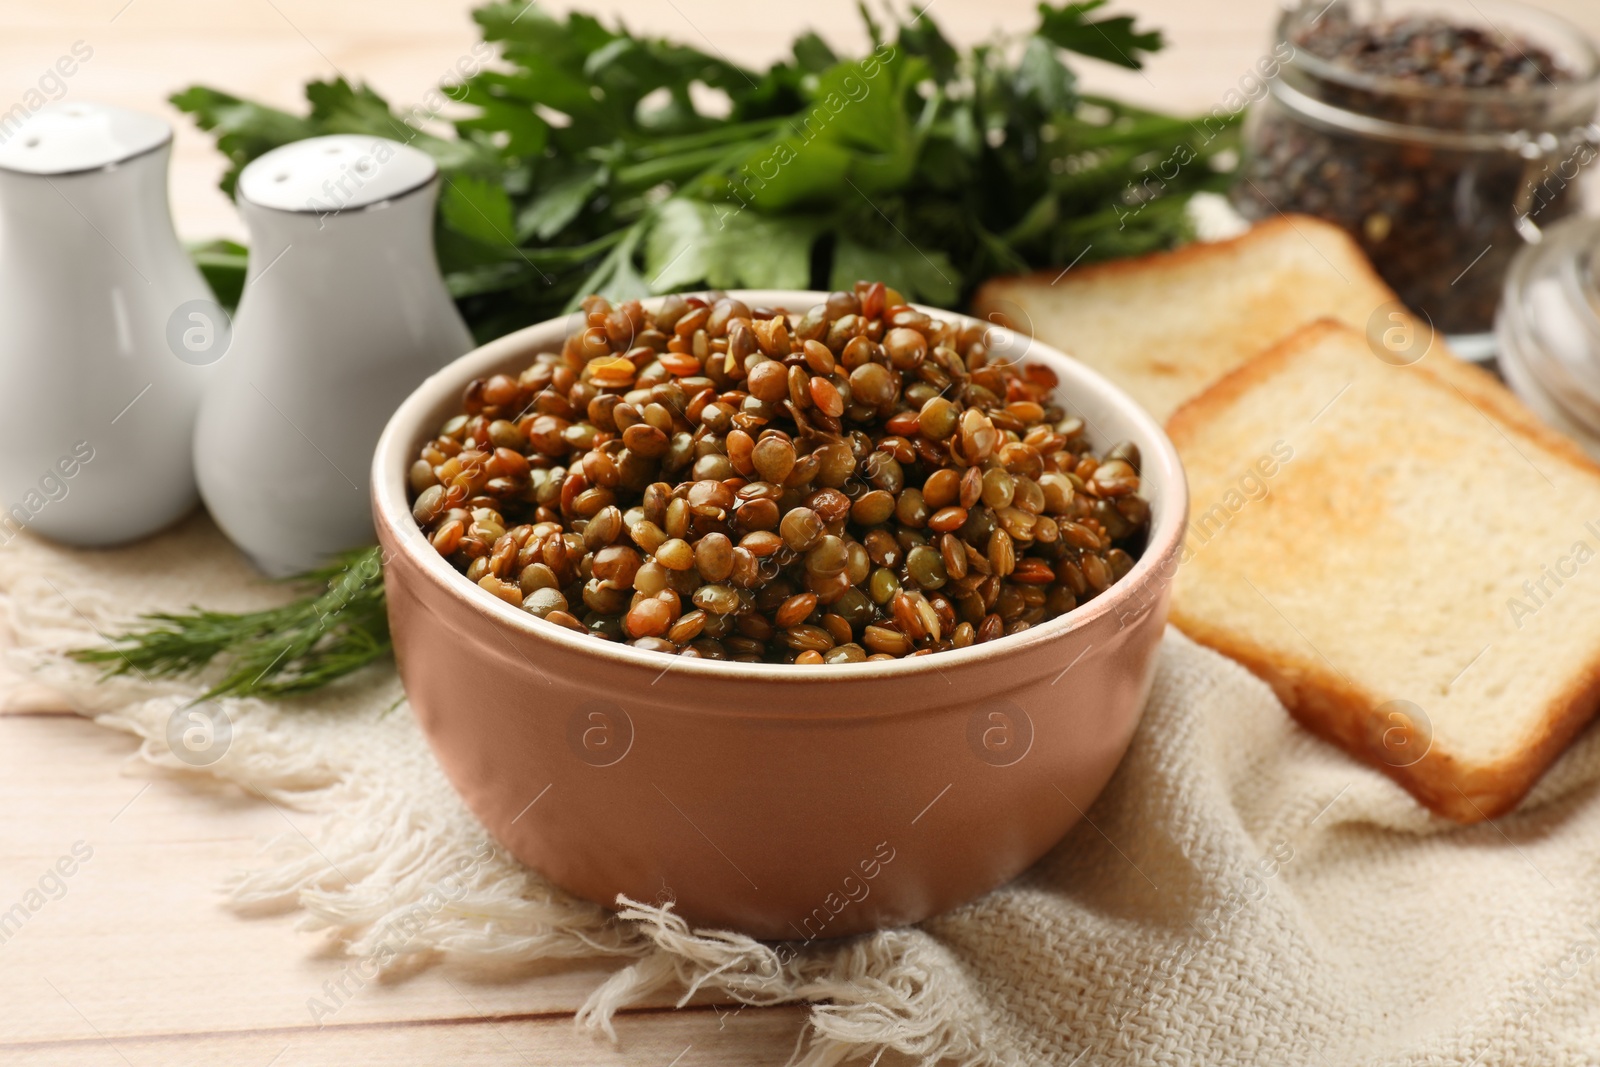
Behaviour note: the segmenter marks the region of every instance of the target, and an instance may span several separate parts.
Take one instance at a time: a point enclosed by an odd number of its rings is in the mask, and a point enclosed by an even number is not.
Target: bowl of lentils
[[[500,842],[560,886],[597,902],[670,899],[688,918],[769,938],[808,940],[915,921],[1009,880],[1058,839],[1101,790],[1129,742],[1150,683],[1187,506],[1181,468],[1164,434],[1120,391],[1059,352],[992,324],[909,304],[884,283],[862,282],[849,291],[711,293],[614,302],[592,296],[569,318],[528,328],[470,353],[426,382],[395,414],[376,452],[373,490],[399,668],[412,706],[453,784]]]

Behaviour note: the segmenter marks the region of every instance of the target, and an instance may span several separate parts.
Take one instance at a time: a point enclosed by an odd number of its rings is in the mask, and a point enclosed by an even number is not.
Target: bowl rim
[[[957,312],[914,303],[919,311],[950,320],[982,324],[1003,342],[1021,342],[1024,358],[1040,358],[1099,393],[1158,447],[1141,458],[1141,470],[1156,462],[1167,487],[1160,500],[1152,501],[1151,535],[1133,569],[1104,593],[1069,612],[1015,635],[931,655],[858,663],[812,665],[801,669],[789,664],[748,663],[673,656],[581,634],[537,618],[474,586],[433,549],[412,516],[406,474],[415,458],[408,454],[413,440],[426,430],[424,418],[443,398],[515,356],[536,354],[532,338],[572,324],[573,314],[524,327],[471,350],[428,377],[391,415],[376,447],[371,472],[374,522],[433,585],[494,621],[537,640],[550,641],[571,652],[592,656],[599,665],[652,669],[706,679],[811,684],[818,682],[941,675],[948,669],[1058,641],[1121,609],[1164,568],[1169,582],[1177,568],[1187,522],[1189,495],[1184,467],[1165,431],[1128,393],[1091,368],[1047,344],[1002,325]],[[829,294],[812,290],[718,290],[751,306],[779,307],[801,312],[824,301]],[[666,298],[660,295],[642,300],[648,309]],[[710,295],[705,290],[678,295]]]

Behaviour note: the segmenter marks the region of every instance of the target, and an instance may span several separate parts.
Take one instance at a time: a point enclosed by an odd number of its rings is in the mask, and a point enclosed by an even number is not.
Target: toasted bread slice
[[[1397,303],[1397,297],[1379,278],[1357,245],[1340,228],[1308,216],[1279,216],[1227,241],[1192,244],[1176,251],[1039,274],[992,280],[981,288],[974,301],[978,315],[1033,335],[1099,370],[1127,390],[1160,422],[1194,395],[1270,345],[1319,317],[1332,317],[1363,331],[1381,306]]]
[[[1270,683],[1298,721],[1393,776],[1431,810],[1464,823],[1493,817],[1513,808],[1600,703],[1600,467],[1565,440],[1527,417],[1513,397],[1481,375],[1457,380],[1455,371],[1389,365],[1374,356],[1363,334],[1335,321],[1312,324],[1232,373],[1180,409],[1167,426],[1187,468],[1193,503],[1184,558],[1177,579],[1172,620],[1192,637],[1240,661]]]

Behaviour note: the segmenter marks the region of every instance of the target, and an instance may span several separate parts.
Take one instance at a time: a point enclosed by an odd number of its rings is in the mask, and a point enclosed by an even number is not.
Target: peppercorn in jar
[[[1350,232],[1403,301],[1448,334],[1463,338],[1462,355],[1486,346],[1507,265],[1519,246],[1580,207],[1578,176],[1597,155],[1594,119],[1600,74],[1595,48],[1576,27],[1524,5],[1497,0],[1419,0],[1400,4],[1315,0],[1285,13],[1279,25],[1277,48],[1291,56],[1247,125],[1245,161],[1233,193],[1234,204],[1250,219],[1297,211],[1323,217]]]

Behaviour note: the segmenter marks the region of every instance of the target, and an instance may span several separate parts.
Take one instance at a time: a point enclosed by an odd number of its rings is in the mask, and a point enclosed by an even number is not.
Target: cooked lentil
[[[584,301],[585,327],[520,373],[475,380],[465,391],[463,413],[448,420],[409,471],[414,517],[437,550],[482,589],[556,625],[642,648],[694,657],[805,664],[858,662],[926,654],[998,639],[1073,609],[1127,574],[1145,542],[1151,511],[1140,495],[1139,449],[1125,442],[1097,457],[1078,420],[1054,401],[1055,377],[1045,366],[991,362],[981,325],[936,321],[879,283],[861,283],[800,315],[716,295],[668,297],[655,312],[594,297]]]

